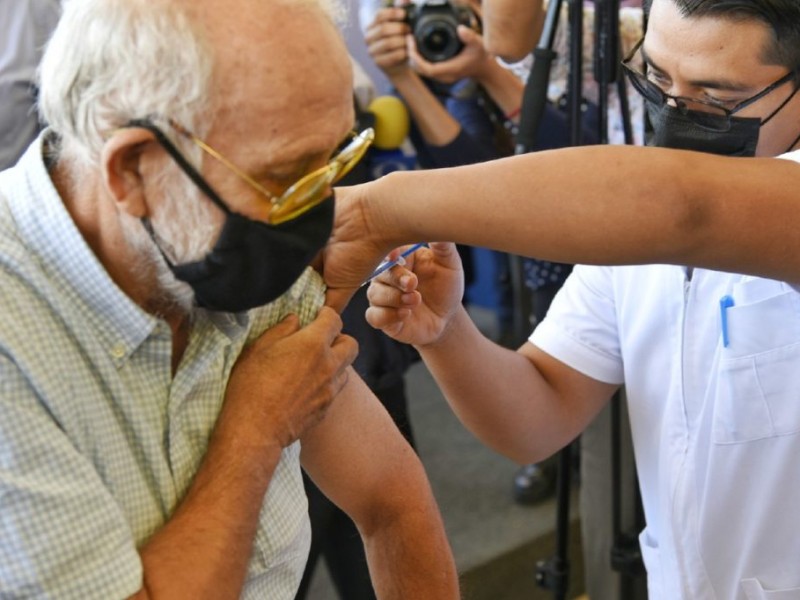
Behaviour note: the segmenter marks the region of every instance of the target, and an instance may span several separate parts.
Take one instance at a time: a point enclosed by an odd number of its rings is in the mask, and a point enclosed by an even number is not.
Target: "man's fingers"
[[[341,334],[335,338],[332,347],[333,351],[337,354],[343,362],[343,369],[351,365],[357,356],[359,347],[357,341],[349,335]]]
[[[334,310],[327,306],[323,306],[319,311],[316,318],[306,326],[305,331],[307,335],[327,340],[331,345],[339,334],[340,335],[343,324],[340,315]]]
[[[297,314],[289,314],[276,324],[268,329],[256,340],[256,344],[270,344],[276,342],[297,332],[300,328],[300,322]]]

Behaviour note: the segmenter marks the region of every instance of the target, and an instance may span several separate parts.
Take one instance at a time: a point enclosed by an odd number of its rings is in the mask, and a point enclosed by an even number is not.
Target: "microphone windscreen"
[[[377,96],[369,105],[367,110],[375,116],[375,138],[373,144],[376,148],[384,150],[397,149],[402,145],[408,134],[410,125],[408,112],[402,101],[396,96]]]

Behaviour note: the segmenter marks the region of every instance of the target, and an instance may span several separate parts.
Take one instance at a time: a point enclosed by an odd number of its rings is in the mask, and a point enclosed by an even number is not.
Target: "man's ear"
[[[147,216],[148,209],[145,199],[143,176],[143,158],[147,152],[152,152],[158,145],[152,133],[144,128],[125,128],[117,132],[106,142],[101,156],[103,185],[121,209],[135,217]]]

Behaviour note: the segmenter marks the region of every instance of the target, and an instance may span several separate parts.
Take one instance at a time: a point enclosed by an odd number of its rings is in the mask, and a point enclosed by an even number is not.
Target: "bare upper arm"
[[[301,458],[303,467],[318,487],[362,528],[369,527],[370,519],[383,510],[402,510],[403,496],[428,492],[428,485],[421,463],[413,450],[403,437],[385,409],[359,376],[350,368],[348,383],[336,398],[322,422],[307,432],[301,440]]]
[[[562,433],[568,441],[577,437],[602,409],[614,393],[621,386],[600,381],[584,374],[552,356],[530,342],[526,342],[518,351],[532,362],[552,391],[563,417],[561,421],[567,429]]]

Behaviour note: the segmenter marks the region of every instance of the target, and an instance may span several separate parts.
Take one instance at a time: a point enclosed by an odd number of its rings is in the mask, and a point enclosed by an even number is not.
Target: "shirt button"
[[[122,343],[116,343],[111,350],[112,356],[116,359],[122,359],[126,354],[126,346]]]

